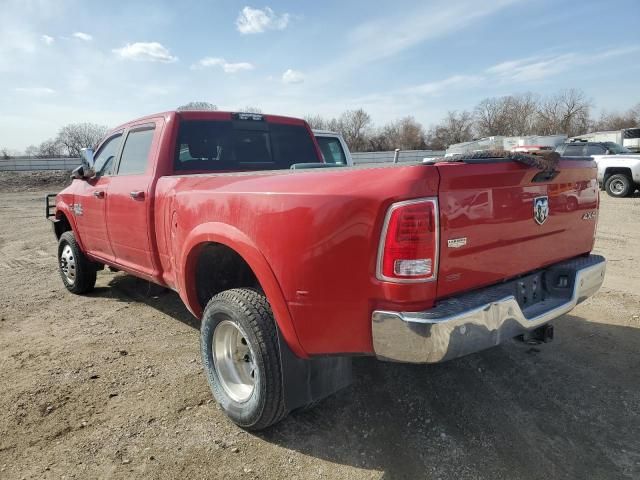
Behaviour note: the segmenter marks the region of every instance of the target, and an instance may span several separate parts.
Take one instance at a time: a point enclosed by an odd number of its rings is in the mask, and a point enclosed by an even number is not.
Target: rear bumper
[[[384,360],[414,363],[436,363],[473,353],[499,344],[506,340],[535,329],[569,312],[579,303],[597,292],[605,278],[606,260],[599,255],[590,255],[552,265],[537,274],[544,290],[544,299],[522,308],[516,299],[516,289],[523,288],[519,279],[486,288],[443,301],[432,309],[422,312],[374,311],[372,317],[372,333],[374,350],[378,358]],[[566,287],[557,287],[561,283],[566,283]]]

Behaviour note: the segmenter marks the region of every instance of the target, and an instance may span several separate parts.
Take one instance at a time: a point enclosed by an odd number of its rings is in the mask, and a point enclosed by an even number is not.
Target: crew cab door
[[[72,209],[78,228],[78,232],[86,252],[95,257],[106,260],[113,260],[114,256],[108,236],[106,217],[106,203],[107,193],[121,146],[123,131],[115,133],[104,141],[97,151],[94,160],[95,177],[83,182],[80,190],[76,195]]]
[[[154,175],[154,165],[152,161],[156,153],[162,122],[147,121],[144,123],[131,126],[125,134],[121,153],[115,175],[111,177],[106,199],[106,215],[108,232],[111,242],[111,247],[117,263],[123,267],[148,277],[153,277],[155,272],[154,257],[150,239],[150,222],[152,211],[152,187]]]

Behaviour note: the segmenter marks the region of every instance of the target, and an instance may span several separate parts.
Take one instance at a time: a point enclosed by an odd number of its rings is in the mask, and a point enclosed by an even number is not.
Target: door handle
[[[99,198],[101,199],[105,197],[105,195],[104,191],[101,191],[97,190],[93,192],[94,197]]]
[[[144,199],[144,192],[142,191],[131,191],[130,194],[131,198],[136,200],[140,200]]]

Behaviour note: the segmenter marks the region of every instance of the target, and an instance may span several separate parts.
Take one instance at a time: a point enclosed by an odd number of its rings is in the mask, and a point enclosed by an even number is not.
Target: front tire
[[[234,423],[248,430],[261,430],[278,422],[286,415],[282,383],[282,375],[277,331],[271,308],[265,296],[252,289],[240,288],[225,291],[213,297],[208,303],[204,311],[201,328],[201,351],[203,363],[213,395],[223,410]]]
[[[607,181],[605,185],[605,189],[610,196],[618,198],[628,196],[632,194],[635,188],[631,180],[627,175],[621,174],[615,174],[610,177]]]
[[[75,294],[81,294],[86,293],[94,289],[96,281],[96,265],[85,257],[78,244],[72,231],[66,231],[60,237],[58,245],[58,260],[59,270],[64,286],[71,292]]]

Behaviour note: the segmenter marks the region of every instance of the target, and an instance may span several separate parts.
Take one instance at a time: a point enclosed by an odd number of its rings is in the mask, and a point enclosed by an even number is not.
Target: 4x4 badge
[[[533,216],[535,221],[541,226],[547,220],[549,213],[549,207],[548,196],[543,196],[534,198],[533,205]]]

